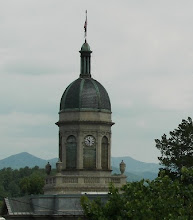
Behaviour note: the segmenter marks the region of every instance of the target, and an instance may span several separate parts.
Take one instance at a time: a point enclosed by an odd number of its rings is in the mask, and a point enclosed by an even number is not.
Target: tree
[[[159,149],[161,153],[161,157],[157,158],[159,159],[161,164],[165,166],[169,171],[169,172],[179,174],[181,170],[181,168],[185,166],[185,167],[189,168],[193,167],[193,124],[192,120],[189,116],[187,120],[183,119],[181,124],[179,124],[177,129],[174,129],[174,131],[170,131],[170,135],[169,139],[165,133],[161,138],[161,140],[157,139],[155,139],[157,149]]]
[[[126,219],[129,220],[155,220],[188,220],[193,219],[193,211],[192,207],[193,201],[193,184],[184,185],[179,179],[172,180],[163,170],[158,177],[152,181],[146,180],[142,180],[138,182],[134,182],[128,183],[122,188],[122,193],[119,192],[117,188],[112,185],[110,187],[110,193],[108,199],[105,203],[98,199],[94,201],[90,201],[85,195],[81,199],[81,203],[86,217],[91,220],[109,220],[107,219],[118,220]],[[193,175],[193,170],[191,169],[183,168],[181,172],[184,179],[188,178]]]
[[[46,169],[41,169],[37,166],[33,167],[35,168],[31,168],[27,167],[14,170],[10,167],[1,169],[0,172],[0,201],[5,197],[17,197],[22,196],[28,194],[38,194],[43,193],[44,180],[46,175],[45,170]],[[55,170],[52,172],[56,172]]]
[[[109,191],[108,199],[105,203],[98,199],[92,202],[85,196],[81,197],[81,202],[86,218],[93,220],[109,220],[107,219],[118,220],[124,219],[133,220],[141,220],[139,219],[148,220],[189,220],[193,219],[193,143],[193,126],[192,119],[189,117],[187,121],[183,119],[181,124],[179,124],[178,128],[171,132],[169,138],[164,134],[160,140],[156,139],[156,146],[161,152],[161,157],[159,157],[161,164],[165,166],[165,169],[160,170],[159,175],[156,179],[151,181],[147,180],[142,180],[138,182],[131,182],[122,187],[122,193],[119,192],[118,189],[111,185]]]
[[[21,181],[19,185],[21,191],[23,195],[39,194],[43,194],[44,178],[41,176],[35,174],[33,175],[32,173],[32,175],[28,177],[24,177]]]

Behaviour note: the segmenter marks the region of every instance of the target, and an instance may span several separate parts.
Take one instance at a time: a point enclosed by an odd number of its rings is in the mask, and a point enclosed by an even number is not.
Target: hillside
[[[118,167],[120,162],[123,160],[126,165],[126,171],[131,172],[129,171],[136,172],[150,172],[157,173],[159,171],[160,165],[155,163],[148,163],[139,161],[132,158],[128,156],[126,157],[112,157],[112,166]]]
[[[44,168],[45,166],[48,162],[54,167],[55,167],[55,163],[57,162],[57,158],[54,158],[49,160],[45,160],[32,155],[26,152],[21,152],[23,153],[16,154],[8,157],[4,159],[0,160],[0,169],[3,169],[5,167],[11,167],[13,169],[18,169],[27,166],[31,168],[35,166],[39,166],[40,168]]]
[[[160,165],[153,163],[147,163],[136,160],[130,157],[112,157],[112,173],[120,173],[119,169],[119,165],[122,160],[126,163],[126,170],[125,175],[127,175],[127,180],[130,181],[135,181],[139,180],[143,178],[148,179],[154,179],[157,175]],[[27,166],[31,168],[35,166],[39,166],[40,168],[44,168],[47,163],[49,162],[54,169],[55,165],[58,159],[54,158],[49,160],[45,160],[32,155],[26,152],[21,152],[23,153],[16,154],[1,160],[0,161],[0,169],[2,169],[5,167],[10,167],[13,169],[18,169]]]

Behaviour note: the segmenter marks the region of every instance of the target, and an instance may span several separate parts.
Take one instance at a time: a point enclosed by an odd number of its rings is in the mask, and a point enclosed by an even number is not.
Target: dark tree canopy
[[[94,201],[89,200],[86,196],[81,197],[81,202],[84,212],[85,216],[90,220],[126,220],[161,220],[165,219],[170,220],[188,220],[193,219],[193,211],[192,207],[193,201],[193,184],[183,184],[183,182],[187,180],[193,176],[193,169],[182,168],[181,175],[182,179],[171,179],[164,171],[160,172],[160,176],[152,181],[146,180],[142,180],[138,182],[134,182],[128,183],[122,188],[122,193],[119,193],[118,189],[112,186],[110,187],[109,200],[105,203],[99,199]]]
[[[42,169],[37,166],[30,168],[26,166],[26,167],[18,169],[13,169],[9,167],[8,168],[4,168],[0,170],[0,210],[2,204],[3,198],[8,197],[19,197],[27,195],[36,194],[42,194],[43,192],[44,180],[46,175],[45,170],[46,169]],[[56,173],[56,169],[52,169],[52,174]]]
[[[157,158],[159,159],[161,164],[165,166],[169,171],[173,172],[180,173],[182,167],[192,168],[193,166],[193,124],[192,120],[189,116],[187,120],[182,120],[181,124],[179,124],[177,129],[174,129],[174,131],[170,131],[170,135],[169,139],[165,133],[161,138],[161,140],[157,139],[155,140],[157,149],[159,149],[161,153],[161,156]]]
[[[146,180],[142,180],[138,182],[127,183],[126,185],[122,187],[122,193],[112,186],[110,188],[110,192],[106,204],[99,199],[95,201],[91,201],[85,196],[81,197],[81,202],[86,218],[93,220],[106,220],[110,219],[115,220],[120,220],[124,219],[133,220],[142,220],[140,219],[148,220],[152,219],[160,220],[164,219],[175,220],[188,220],[193,219],[193,207],[192,209],[193,200],[193,126],[192,120],[190,117],[186,120],[182,120],[182,123],[178,125],[178,128],[170,132],[170,137],[168,138],[165,133],[161,138],[161,140],[157,139],[155,140],[156,146],[161,152],[161,157],[158,158],[165,168],[159,172],[159,176],[153,181]]]
[[[40,169],[40,168],[36,166],[37,167],[31,168],[27,167],[14,170],[11,168],[5,168],[1,170],[0,171],[0,201],[5,197],[17,197],[22,196],[28,194],[39,194],[43,193],[44,179],[46,174],[45,173],[45,169]]]

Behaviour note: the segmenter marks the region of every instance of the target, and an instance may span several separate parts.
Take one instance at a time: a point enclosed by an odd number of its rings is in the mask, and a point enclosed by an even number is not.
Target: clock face
[[[86,146],[93,146],[95,142],[95,140],[93,136],[90,135],[85,137],[85,142]]]

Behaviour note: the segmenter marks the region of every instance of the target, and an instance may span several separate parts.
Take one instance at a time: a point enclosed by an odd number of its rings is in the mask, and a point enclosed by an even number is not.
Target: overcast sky
[[[92,77],[100,82],[107,90],[111,100],[112,108],[112,117],[115,124],[112,129],[112,156],[130,156],[136,159],[147,162],[158,162],[159,151],[155,147],[155,138],[160,139],[162,135],[176,128],[183,118],[193,117],[193,0],[145,0],[99,1],[84,0],[80,1],[48,0],[27,0],[7,1],[0,0],[0,140],[0,159],[21,152],[28,152],[36,156],[47,159],[58,156],[58,128],[54,123],[58,121],[59,101],[66,87],[79,76],[80,68],[80,58],[79,51],[84,40],[84,32],[85,10],[88,9],[88,35],[87,40],[92,50]]]

